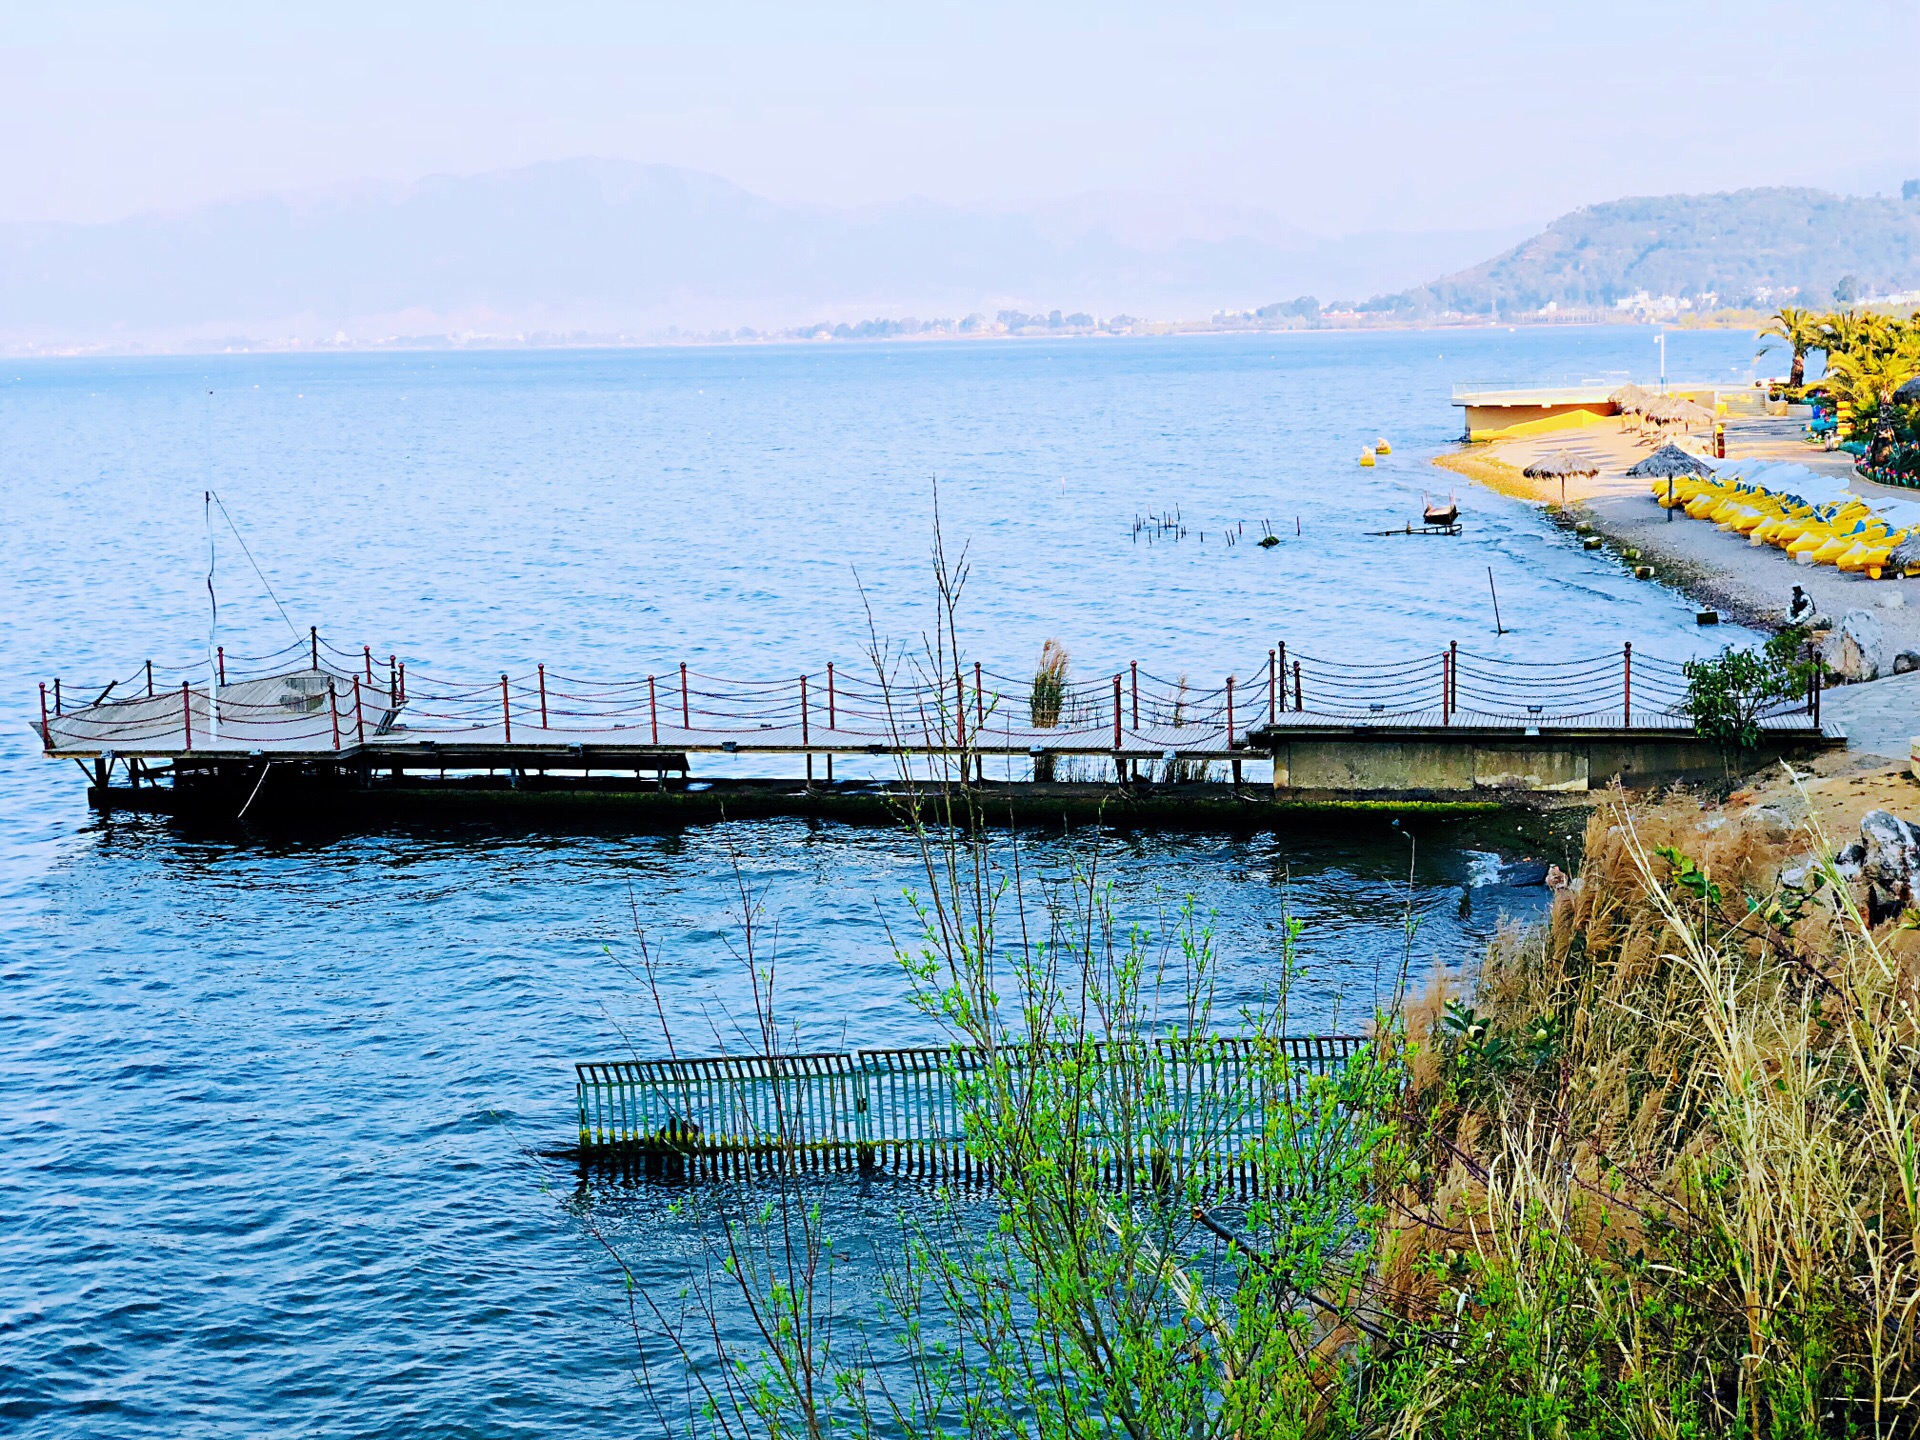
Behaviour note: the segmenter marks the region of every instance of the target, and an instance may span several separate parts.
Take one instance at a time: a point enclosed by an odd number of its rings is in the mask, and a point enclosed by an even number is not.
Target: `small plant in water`
[[[1033,677],[1030,702],[1031,722],[1035,728],[1052,728],[1059,724],[1063,710],[1070,656],[1058,639],[1050,638],[1043,645],[1039,663]]]

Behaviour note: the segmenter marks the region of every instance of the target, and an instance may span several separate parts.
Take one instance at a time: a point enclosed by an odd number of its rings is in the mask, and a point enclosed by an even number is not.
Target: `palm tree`
[[[1789,383],[1796,390],[1804,384],[1805,360],[1810,350],[1823,348],[1824,333],[1820,318],[1810,311],[1793,307],[1781,307],[1755,338],[1762,339],[1772,336],[1785,340],[1792,350],[1792,360]]]
[[[1897,321],[1856,338],[1855,348],[1831,354],[1828,369],[1834,399],[1846,403],[1859,420],[1871,419],[1872,429],[1867,459],[1873,463],[1884,463],[1895,440],[1893,392],[1920,373],[1920,329]]]

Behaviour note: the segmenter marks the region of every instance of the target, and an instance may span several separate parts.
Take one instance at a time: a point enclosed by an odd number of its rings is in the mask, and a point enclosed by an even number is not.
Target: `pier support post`
[[[1631,714],[1632,650],[1631,642],[1625,642],[1623,649],[1623,725],[1627,728],[1631,728],[1632,721]]]

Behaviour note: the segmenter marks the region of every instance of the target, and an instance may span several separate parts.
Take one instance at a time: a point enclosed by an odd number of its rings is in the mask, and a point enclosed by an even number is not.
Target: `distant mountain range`
[[[0,225],[0,346],[12,349],[81,346],[192,346],[253,341],[369,341],[399,335],[652,335],[904,315],[960,317],[1004,308],[1190,317],[1279,295],[1362,296],[1409,284],[1519,238],[1520,230],[1314,236],[1259,208],[1190,207],[1139,197],[1092,195],[1028,208],[955,206],[919,199],[856,209],[776,202],[697,170],[605,160],[575,160],[403,185],[358,185],[315,195],[238,200],[103,224]]]
[[[363,184],[305,196],[245,199],[102,224],[0,225],[0,349],[183,348],[429,339],[651,339],[678,333],[788,332],[822,322],[848,336],[913,333],[903,319],[987,317],[969,328],[1089,328],[1094,316],[1202,320],[1224,310],[1253,325],[1309,325],[1335,304],[1388,320],[1608,309],[1639,296],[1723,305],[1830,304],[1837,288],[1859,296],[1920,288],[1920,184],[1896,199],[1781,188],[1623,200],[1579,209],[1523,240],[1524,230],[1371,232],[1326,239],[1258,206],[1203,206],[1121,194],[1090,194],[1032,206],[960,206],[918,199],[856,209],[771,201],[713,175],[676,167],[581,159],[408,184]]]
[[[1711,194],[1634,198],[1586,207],[1555,220],[1547,229],[1492,259],[1414,289],[1374,299],[1365,310],[1418,316],[1446,312],[1475,314],[1535,312],[1551,303],[1560,308],[1613,308],[1636,297],[1702,300],[1722,306],[1770,307],[1787,302],[1815,306],[1920,288],[1920,184],[1909,182],[1900,198],[1844,196],[1806,188],[1766,188]]]

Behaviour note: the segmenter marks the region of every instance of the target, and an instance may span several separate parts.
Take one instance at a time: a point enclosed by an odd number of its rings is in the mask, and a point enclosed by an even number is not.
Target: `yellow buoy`
[[[1382,437],[1375,440],[1373,448],[1378,455],[1387,455],[1391,454],[1391,447],[1386,438]]]
[[[1376,463],[1374,450],[1369,447],[1362,450],[1359,460],[1359,464],[1364,467],[1374,467]]]

